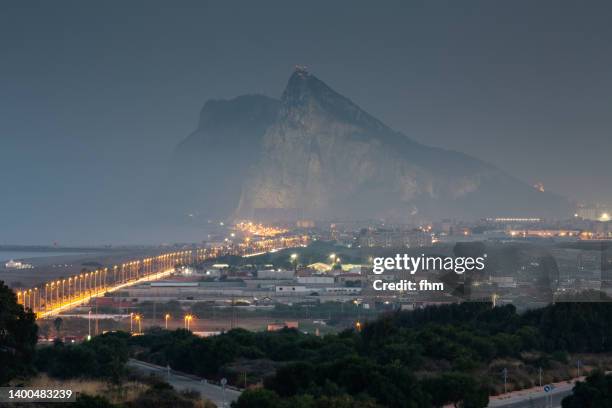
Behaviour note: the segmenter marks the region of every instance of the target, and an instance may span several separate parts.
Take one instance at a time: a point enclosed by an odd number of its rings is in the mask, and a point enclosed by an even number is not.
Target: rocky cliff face
[[[182,205],[184,212],[197,212],[210,216],[230,216],[263,218],[310,217],[317,219],[365,219],[381,217],[409,221],[450,217],[525,216],[566,216],[570,210],[567,202],[560,197],[540,192],[508,175],[491,165],[461,153],[425,146],[391,129],[306,71],[297,69],[291,77],[280,101],[262,96],[244,96],[228,101],[210,101],[203,108],[198,129],[176,149],[176,183],[181,195],[176,205]]]
[[[240,198],[243,184],[248,173],[260,158],[262,138],[266,130],[275,120],[280,104],[278,100],[260,95],[247,95],[228,100],[216,100],[208,101],[201,110],[198,128],[183,141],[176,149],[173,162],[172,190],[175,197],[171,204],[174,211],[184,215],[195,215],[200,214],[206,217],[226,217],[235,210]]]
[[[320,218],[364,218],[381,217],[401,219],[457,216],[542,215],[557,215],[564,210],[565,204],[561,198],[540,192],[514,179],[493,166],[460,153],[424,146],[391,129],[333,90],[314,76],[299,69],[291,77],[283,94],[278,115],[263,137],[261,156],[243,187],[238,212],[240,216],[250,217],[276,209],[282,212],[292,209],[301,216]]]

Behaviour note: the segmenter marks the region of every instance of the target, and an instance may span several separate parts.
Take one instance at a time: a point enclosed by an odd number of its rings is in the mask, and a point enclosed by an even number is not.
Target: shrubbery
[[[6,384],[15,377],[26,376],[33,372],[33,360],[35,347],[37,340],[37,327],[35,323],[35,317],[33,313],[24,311],[23,307],[17,303],[17,299],[15,293],[0,280],[0,385]]]
[[[525,365],[544,367],[567,363],[570,353],[581,352],[595,353],[612,351],[612,319],[612,303],[561,303],[519,315],[513,306],[492,307],[483,303],[462,303],[388,314],[364,325],[361,332],[350,330],[334,335],[318,337],[287,329],[276,332],[253,332],[237,329],[210,338],[200,338],[185,330],[167,331],[159,329],[134,337],[121,333],[104,334],[80,345],[57,345],[40,349],[36,360],[37,368],[59,378],[80,376],[119,381],[123,375],[129,349],[138,358],[164,366],[213,379],[227,376],[232,384],[261,383],[264,389],[245,392],[235,404],[236,408],[257,407],[286,408],[380,407],[405,408],[430,406],[436,407],[451,403],[466,407],[485,407],[492,389],[488,373],[504,360],[522,361]],[[259,378],[226,368],[239,361],[272,361],[270,374]],[[595,381],[598,386],[606,382],[599,377],[577,388],[576,399],[586,394]],[[154,390],[144,398],[163,397],[164,390]],[[516,381],[529,387],[529,379],[522,376]]]
[[[43,347],[37,352],[36,365],[39,371],[47,372],[51,376],[63,379],[67,378],[84,377],[105,379],[117,383],[123,378],[126,372],[126,364],[129,354],[127,341],[130,336],[126,333],[117,332],[104,334],[93,338],[89,341],[76,345],[66,345],[57,341],[53,346]]]
[[[566,397],[562,402],[562,408],[589,408],[612,407],[612,375],[606,375],[600,371],[596,371],[587,377],[586,382],[578,382],[573,389],[573,395]]]
[[[281,364],[277,372],[262,380],[266,391],[244,393],[236,407],[268,406],[273,407],[298,406],[319,407],[335,398],[335,405],[344,398],[354,398],[353,404],[375,404],[391,407],[441,406],[450,403],[460,404],[465,407],[484,407],[487,403],[491,385],[485,373],[492,362],[499,359],[522,359],[525,352],[534,352],[537,357],[535,364],[550,365],[552,361],[566,361],[569,352],[593,352],[612,351],[612,326],[601,323],[612,320],[612,304],[556,304],[520,315],[513,306],[492,307],[483,303],[462,303],[388,314],[364,325],[361,334],[351,330],[323,337],[302,334],[295,330],[283,330],[278,332],[256,333],[238,329],[210,338],[198,338],[183,330],[172,332],[161,331],[131,339],[132,343],[145,350],[139,357],[163,365],[170,364],[173,368],[208,377],[220,377],[226,364],[245,359],[269,359]],[[444,368],[422,371],[426,362]],[[239,382],[242,378],[230,378],[230,381]]]

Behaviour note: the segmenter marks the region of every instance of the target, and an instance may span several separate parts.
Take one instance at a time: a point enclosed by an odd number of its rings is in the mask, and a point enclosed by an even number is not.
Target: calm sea
[[[83,254],[85,253],[63,252],[57,252],[51,251],[47,252],[43,251],[34,252],[22,251],[0,251],[0,263],[4,263],[11,259],[16,260],[20,260],[38,258],[42,258],[59,256],[74,255]]]

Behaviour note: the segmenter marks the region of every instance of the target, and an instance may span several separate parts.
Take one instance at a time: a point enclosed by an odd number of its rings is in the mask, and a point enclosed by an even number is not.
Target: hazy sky
[[[272,1],[7,1],[0,1],[0,243],[156,242],[167,239],[150,233],[132,212],[145,213],[150,198],[165,191],[160,183],[170,152],[194,127],[204,100],[257,92],[279,97],[294,64],[308,64],[310,71],[392,127],[423,143],[459,150],[489,161],[528,182],[542,181],[548,189],[575,199],[611,200],[612,148],[612,6],[609,2],[519,1]]]

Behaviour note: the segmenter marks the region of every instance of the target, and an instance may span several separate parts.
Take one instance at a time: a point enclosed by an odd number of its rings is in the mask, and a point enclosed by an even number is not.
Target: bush
[[[80,394],[74,403],[66,404],[67,407],[74,408],[116,408],[117,406],[111,403],[103,397],[99,396],[90,396],[86,394]]]
[[[587,408],[612,407],[612,375],[606,375],[600,371],[596,371],[587,377],[586,382],[577,382],[573,390],[573,394],[563,399],[562,404],[562,408]]]
[[[32,373],[34,368],[33,361],[34,352],[37,339],[37,327],[35,323],[35,317],[33,313],[25,311],[21,305],[17,303],[17,299],[15,293],[0,280],[0,385],[5,385],[11,380],[19,376],[26,376]]]
[[[52,346],[42,348],[36,352],[36,366],[40,371],[47,372],[50,376],[62,379],[84,377],[105,379],[117,383],[126,375],[125,365],[128,359],[127,339],[129,335],[122,333],[108,333],[93,338],[91,341],[76,345],[65,345],[58,341]]]

